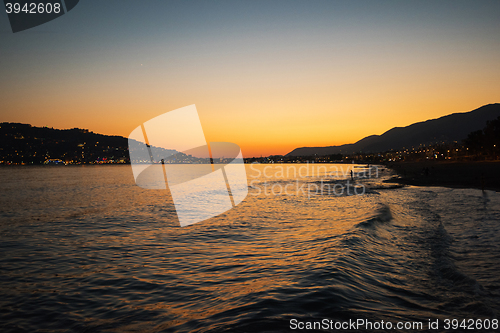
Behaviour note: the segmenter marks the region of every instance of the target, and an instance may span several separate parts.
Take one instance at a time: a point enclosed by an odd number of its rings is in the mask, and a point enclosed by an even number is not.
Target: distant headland
[[[391,129],[380,135],[374,135],[368,136],[352,144],[347,144],[339,146],[317,147],[308,147],[296,148],[284,156],[312,156],[314,155],[323,156],[335,154],[354,154],[365,153],[363,154],[404,150],[427,146],[452,143],[455,142],[462,142],[470,133],[484,129],[489,121],[497,119],[500,115],[500,103],[495,103],[482,106],[472,111],[467,112],[455,113],[438,118],[415,123],[405,127],[396,127]]]

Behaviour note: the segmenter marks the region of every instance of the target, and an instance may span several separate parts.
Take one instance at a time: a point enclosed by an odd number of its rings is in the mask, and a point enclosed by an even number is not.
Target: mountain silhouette
[[[435,119],[420,122],[404,127],[395,127],[380,135],[374,135],[368,136],[352,144],[347,144],[338,146],[318,147],[305,147],[297,148],[284,156],[308,156],[317,155],[319,156],[337,154],[370,153],[398,150],[432,144],[452,142],[456,141],[459,142],[466,138],[469,133],[482,129],[486,126],[486,122],[494,119],[500,116],[500,103],[486,105],[469,112],[455,113]]]
[[[121,160],[129,163],[128,139],[121,136],[112,136],[94,133],[86,129],[73,128],[64,130],[45,127],[36,127],[29,124],[2,122],[0,126],[0,163],[24,164],[42,164],[48,159],[58,159],[75,163],[88,163],[100,160]],[[153,147],[156,153],[162,152],[171,156],[178,151]]]

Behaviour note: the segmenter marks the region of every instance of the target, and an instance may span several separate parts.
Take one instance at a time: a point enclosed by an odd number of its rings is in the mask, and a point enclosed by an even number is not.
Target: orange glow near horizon
[[[196,104],[206,139],[210,142],[233,142],[240,146],[245,157],[276,155],[283,155],[299,147],[329,146],[353,143],[369,135],[379,135],[396,126],[403,126],[457,112],[467,112],[486,104],[498,102],[495,98],[496,92],[490,91],[475,91],[471,89],[461,94],[456,90],[450,88],[448,95],[427,93],[426,97],[419,100],[409,94],[400,93],[392,99],[385,95],[383,90],[365,92],[365,94],[382,97],[365,102],[366,97],[356,100],[355,96],[364,96],[353,89],[350,95],[345,91],[340,95],[307,96],[311,91],[283,93],[272,98],[264,96],[256,100],[250,96],[236,96],[231,99],[224,99],[225,91],[221,90],[217,95],[202,99]],[[143,97],[137,99],[132,95],[124,93],[121,98],[119,88],[114,95],[103,98],[90,98],[86,101],[79,96],[60,101],[59,109],[53,107],[50,100],[44,103],[41,98],[23,102],[11,107],[17,111],[12,113],[10,117],[3,117],[2,121],[30,123],[35,126],[46,126],[62,129],[75,127],[88,129],[96,133],[128,137],[131,131],[142,123],[161,114],[190,104],[196,101],[185,98],[178,99],[172,98],[174,102],[153,98],[154,92],[149,92],[151,99]],[[93,94],[98,95],[100,91],[94,90]],[[29,110],[38,110],[34,114]]]

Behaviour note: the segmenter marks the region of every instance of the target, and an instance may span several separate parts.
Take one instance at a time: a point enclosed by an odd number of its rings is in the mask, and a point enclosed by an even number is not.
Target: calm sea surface
[[[440,320],[440,333],[445,319],[498,319],[500,307],[500,193],[463,189],[406,187],[388,188],[380,184],[381,178],[388,177],[388,171],[380,169],[377,179],[356,178],[357,196],[351,183],[347,193],[348,165],[338,165],[336,174],[330,165],[248,165],[249,194],[241,204],[220,216],[183,228],[179,226],[172,200],[163,190],[144,190],[135,185],[130,166],[21,167],[0,168],[0,332],[259,332],[290,331],[291,319],[302,322],[326,319],[336,322],[360,319],[391,322],[416,321]]]

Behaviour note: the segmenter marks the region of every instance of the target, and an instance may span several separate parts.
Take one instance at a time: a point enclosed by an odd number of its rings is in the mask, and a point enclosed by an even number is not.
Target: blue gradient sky
[[[469,111],[482,105],[500,101],[500,1],[173,1],[85,0],[64,16],[41,26],[15,34],[11,32],[6,13],[0,14],[0,121],[21,122],[58,128],[82,127],[104,134],[128,135],[139,124],[162,113],[196,103],[208,141],[229,141],[241,145],[245,156],[284,154],[298,146],[333,145],[353,142],[367,135],[380,134],[394,126],[401,126],[455,112]]]

